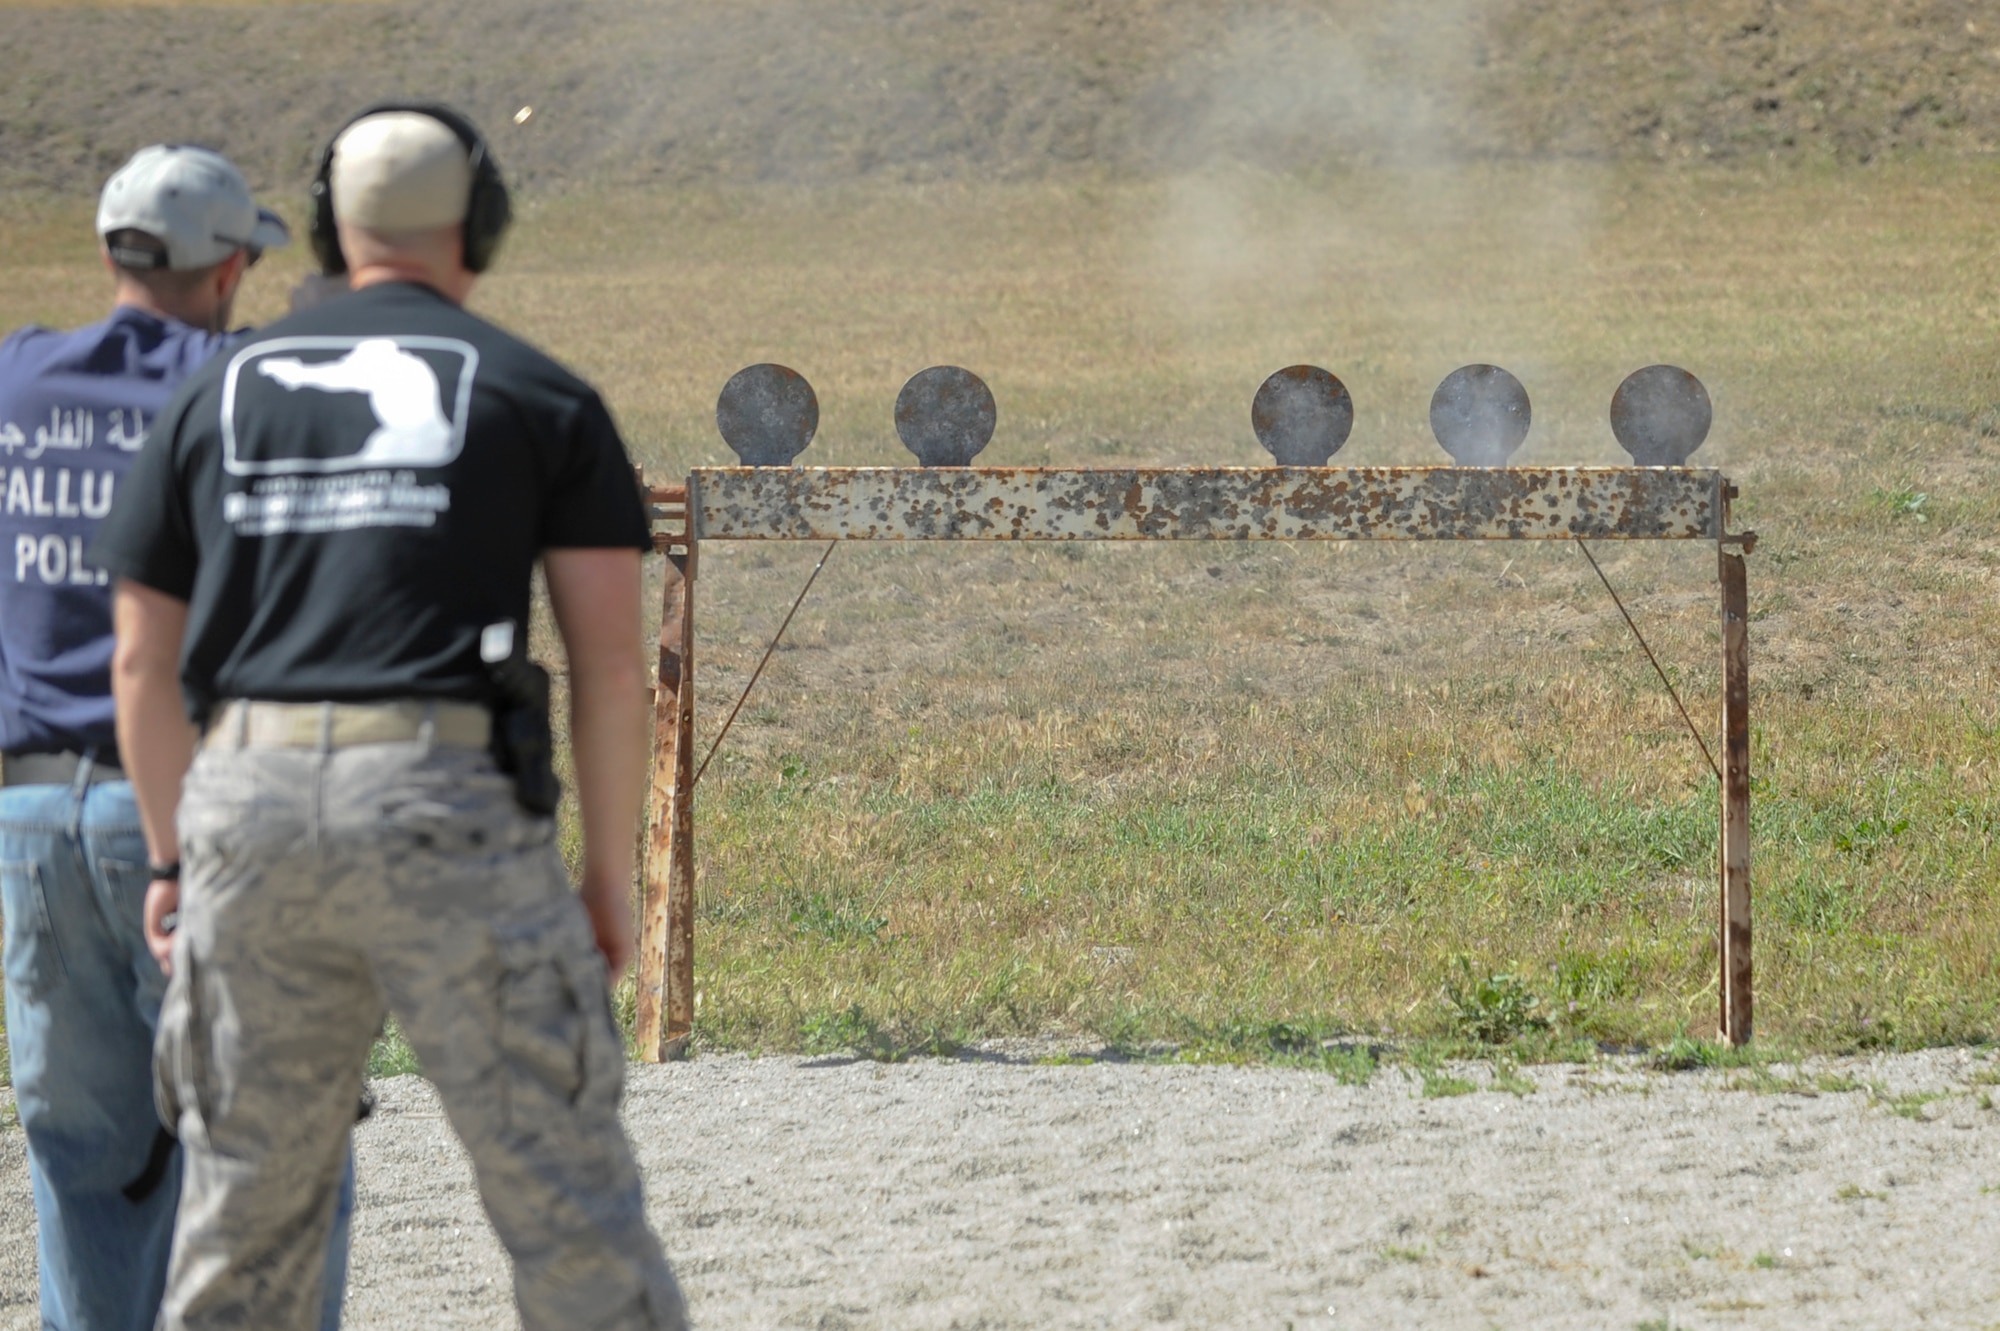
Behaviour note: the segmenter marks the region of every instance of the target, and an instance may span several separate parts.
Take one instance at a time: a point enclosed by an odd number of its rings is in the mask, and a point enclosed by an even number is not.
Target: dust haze
[[[1357,444],[1379,462],[1386,433],[1398,461],[1444,461],[1424,426],[1430,388],[1459,365],[1487,360],[1515,371],[1537,402],[1537,424],[1521,460],[1600,461],[1603,430],[1584,426],[1601,414],[1611,386],[1566,381],[1552,349],[1576,342],[1560,311],[1580,302],[1604,169],[1585,163],[1542,164],[1529,176],[1500,169],[1467,144],[1483,113],[1474,100],[1490,51],[1489,6],[1438,0],[1429,4],[1360,3],[1311,17],[1264,11],[1234,24],[1220,49],[1186,59],[1208,83],[1185,122],[1155,126],[1177,166],[1134,275],[1178,325],[1185,350],[1240,339],[1238,324],[1249,321],[1289,335],[1297,359],[1320,360],[1350,383],[1363,423]],[[1284,166],[1303,160],[1317,161],[1308,186]],[[1186,70],[1168,82],[1194,83]]]

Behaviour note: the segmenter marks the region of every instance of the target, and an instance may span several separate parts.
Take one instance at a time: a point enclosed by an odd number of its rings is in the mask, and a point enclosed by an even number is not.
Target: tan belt
[[[480,705],[446,701],[404,700],[363,703],[288,703],[234,700],[223,703],[214,714],[202,743],[205,748],[280,747],[339,749],[363,745],[426,740],[440,746],[486,748],[492,735],[490,713]]]

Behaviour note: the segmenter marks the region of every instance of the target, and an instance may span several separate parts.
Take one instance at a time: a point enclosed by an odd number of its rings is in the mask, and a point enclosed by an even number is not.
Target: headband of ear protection
[[[480,273],[489,268],[511,219],[511,203],[505,182],[483,136],[467,118],[444,104],[387,102],[369,106],[346,122],[328,141],[310,191],[312,208],[309,235],[312,248],[326,276],[337,276],[347,271],[347,263],[339,243],[330,178],[337,143],[348,128],[364,118],[387,112],[412,112],[428,116],[449,128],[465,146],[473,173],[463,227],[463,265],[469,272]]]

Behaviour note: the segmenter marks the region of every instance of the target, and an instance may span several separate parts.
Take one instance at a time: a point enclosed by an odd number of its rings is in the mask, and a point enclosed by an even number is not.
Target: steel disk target
[[[997,422],[997,407],[990,389],[976,374],[957,366],[933,366],[914,375],[899,392],[894,409],[895,430],[904,444],[925,467],[967,467],[992,438]]]
[[[1713,423],[1713,407],[1705,386],[1692,373],[1673,365],[1657,364],[1635,371],[1620,384],[1611,402],[1610,419],[1615,437],[1638,466],[1682,466],[1703,445]]]
[[[1354,403],[1345,385],[1329,371],[1312,365],[1296,365],[1275,372],[1263,382],[1252,401],[1251,420],[1258,440],[1280,466],[1325,466],[1347,441],[1354,423]]]
[[[1531,401],[1519,380],[1505,369],[1487,364],[1472,364],[1454,371],[1436,389],[1430,407],[1430,423],[1435,437],[1448,454],[1462,466],[1504,467],[1526,438],[1532,421]]]
[[[783,365],[764,363],[746,367],[731,377],[720,393],[716,409],[716,428],[744,466],[787,466],[812,442],[820,419],[816,392],[803,376]]]

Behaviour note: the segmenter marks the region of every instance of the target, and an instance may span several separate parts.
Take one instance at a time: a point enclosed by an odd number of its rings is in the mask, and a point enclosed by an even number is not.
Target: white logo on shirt
[[[477,349],[462,340],[410,335],[360,337],[331,335],[284,338],[250,344],[232,357],[224,378],[220,420],[226,471],[238,476],[319,475],[392,467],[417,468],[444,466],[457,458],[463,446],[467,412],[478,361]],[[273,399],[273,388],[288,397],[306,388],[336,398],[357,395],[365,401],[367,416],[333,407],[314,412],[316,428],[302,428],[296,409]]]
[[[400,348],[392,339],[376,338],[359,342],[344,358],[309,365],[296,358],[267,358],[256,361],[257,372],[293,390],[305,387],[330,392],[364,392],[380,426],[365,440],[356,460],[367,464],[436,465],[448,459],[452,444],[452,425],[443,412],[437,375],[425,360]]]
[[[457,339],[420,336],[328,336],[282,338],[248,345],[231,358],[223,382],[220,420],[226,472],[249,479],[245,489],[223,495],[222,515],[239,536],[318,535],[365,528],[433,527],[451,507],[450,487],[440,479],[425,480],[420,471],[449,464],[461,454],[478,356],[473,345]]]

